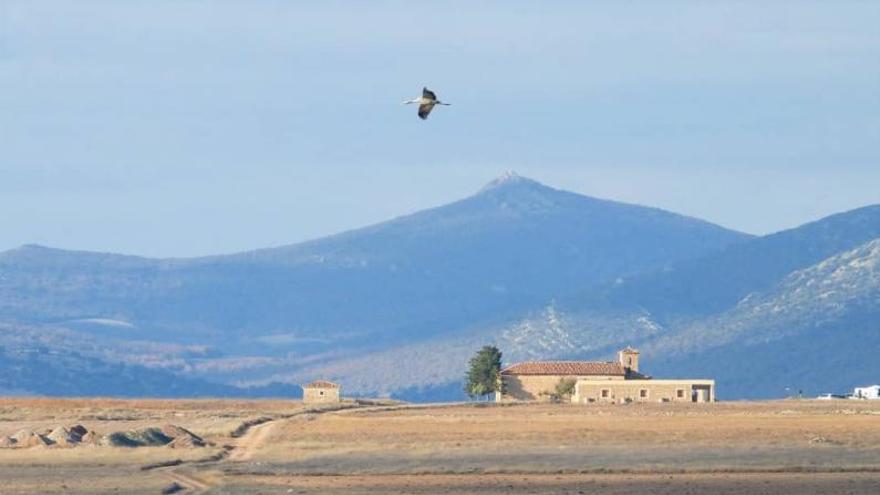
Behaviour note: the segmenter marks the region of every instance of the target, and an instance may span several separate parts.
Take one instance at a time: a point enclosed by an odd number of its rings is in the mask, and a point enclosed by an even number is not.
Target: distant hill
[[[469,356],[484,343],[497,343],[508,360],[563,358],[607,359],[622,344],[642,347],[646,372],[659,376],[694,374],[719,378],[720,397],[771,397],[795,386],[810,392],[839,390],[880,371],[868,362],[878,331],[877,250],[880,237],[880,205],[838,214],[789,230],[757,238],[661,210],[597,199],[555,189],[515,175],[505,175],[464,200],[368,227],[300,244],[222,256],[163,260],[27,246],[0,254],[0,369],[7,377],[0,390],[47,394],[116,395],[295,395],[297,383],[319,377],[341,380],[347,393],[383,394],[422,400],[460,398],[460,378]]]
[[[880,295],[877,291],[880,266],[877,262],[877,248],[880,237],[880,207],[874,206],[834,215],[797,228],[734,244],[717,252],[672,264],[657,271],[624,278],[549,303],[502,324],[478,328],[454,335],[316,366],[304,373],[330,373],[363,387],[417,398],[432,393],[448,398],[462,395],[450,384],[458,380],[470,354],[484,342],[493,342],[504,351],[508,362],[530,359],[611,359],[616,348],[630,344],[643,348],[645,371],[658,376],[705,376],[718,378],[721,398],[778,397],[794,386],[812,393],[844,390],[861,381],[877,381],[880,370],[870,359],[872,344],[880,337]],[[417,370],[428,368],[431,379],[419,382]]]
[[[30,246],[0,254],[0,316],[25,321],[62,321],[87,318],[110,318],[160,332],[169,330],[200,334],[261,333],[287,329],[322,338],[358,338],[373,341],[378,333],[387,338],[429,335],[544,301],[582,287],[659,267],[725,247],[749,237],[711,224],[655,209],[595,199],[546,187],[528,179],[510,175],[487,185],[479,194],[455,203],[363,229],[292,246],[200,259],[154,260],[119,255],[73,252]]]
[[[589,291],[572,300],[572,304],[584,307],[608,309],[639,308],[659,318],[665,318],[677,315],[707,315],[730,308],[751,293],[766,290],[792,272],[812,265],[841,252],[846,251],[880,236],[880,205],[874,205],[830,216],[792,229],[731,245],[719,252],[678,262],[660,271],[639,274]]]
[[[654,367],[666,373],[714,376],[723,384],[722,397],[778,397],[788,391],[805,390],[812,394],[850,390],[854,384],[880,382],[880,360],[876,357],[880,344],[880,237],[849,251],[831,257],[807,268],[793,272],[767,292],[751,295],[729,310],[691,325],[674,334],[661,337],[646,347],[647,357],[656,361]]]
[[[219,396],[239,395],[246,393],[231,386],[182,377],[168,371],[103,359],[86,350],[82,352],[78,346],[55,334],[51,329],[24,327],[1,324],[0,332],[0,394],[4,395],[103,396],[136,397],[151,396],[172,397]]]
[[[271,369],[292,370],[305,364],[425,340],[473,327],[505,321],[579,288],[662,267],[749,239],[748,235],[661,210],[593,198],[558,190],[515,175],[504,175],[467,199],[362,229],[296,245],[207,258],[158,260],[112,254],[67,251],[31,245],[0,254],[0,321],[62,326],[110,342],[146,341],[204,347],[202,355],[169,354],[155,357],[151,365],[225,381],[251,380]]]

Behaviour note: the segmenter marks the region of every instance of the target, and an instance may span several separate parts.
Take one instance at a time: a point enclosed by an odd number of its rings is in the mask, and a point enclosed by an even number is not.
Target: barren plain
[[[497,405],[481,403],[416,405],[353,401],[319,408],[289,401],[62,399],[0,398],[0,439],[21,431],[46,432],[62,426],[80,425],[104,438],[109,434],[175,425],[205,440],[207,446],[155,446],[121,447],[102,442],[72,446],[48,445],[0,447],[0,494],[39,493],[179,493],[427,494],[524,493],[576,494],[757,493],[880,494],[880,404],[866,400],[741,402],[706,404],[636,404],[609,406],[550,404]]]

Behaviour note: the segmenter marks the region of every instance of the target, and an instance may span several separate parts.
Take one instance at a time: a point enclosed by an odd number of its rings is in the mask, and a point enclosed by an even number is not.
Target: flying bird
[[[437,99],[435,93],[424,87],[423,92],[421,97],[403,102],[405,104],[419,104],[418,116],[425,121],[435,105],[451,105]]]

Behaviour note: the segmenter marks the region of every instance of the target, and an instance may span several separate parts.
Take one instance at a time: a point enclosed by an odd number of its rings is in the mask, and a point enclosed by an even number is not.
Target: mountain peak
[[[511,169],[506,171],[501,175],[492,181],[495,183],[514,182],[524,179],[515,171]]]
[[[485,185],[479,192],[484,192],[514,185],[543,185],[538,182],[528,178],[521,176],[512,170],[508,170]]]

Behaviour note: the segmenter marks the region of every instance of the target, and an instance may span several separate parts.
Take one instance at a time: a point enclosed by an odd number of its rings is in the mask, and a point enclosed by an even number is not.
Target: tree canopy
[[[561,399],[570,398],[574,394],[576,382],[575,378],[563,378],[555,385],[555,393],[557,399]]]
[[[500,385],[499,374],[501,370],[501,362],[502,354],[500,350],[493,346],[484,346],[470,360],[465,382],[465,392],[471,397],[483,396],[500,390]]]

